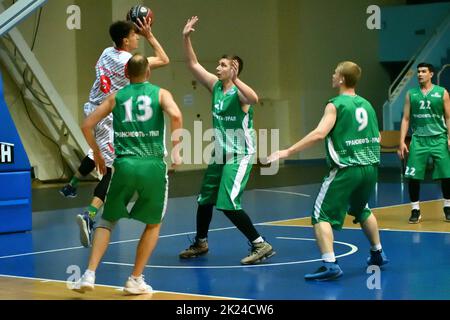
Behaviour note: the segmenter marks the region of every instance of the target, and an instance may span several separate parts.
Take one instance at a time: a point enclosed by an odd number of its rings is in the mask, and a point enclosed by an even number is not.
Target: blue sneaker
[[[387,264],[389,261],[385,254],[382,250],[374,251],[370,250],[370,255],[367,260],[367,264],[370,265],[374,265],[381,266]]]
[[[341,269],[336,260],[336,262],[324,262],[324,265],[317,269],[314,273],[304,275],[305,280],[309,280],[324,281],[336,279],[342,276],[343,275],[343,271]]]
[[[94,222],[90,217],[88,212],[84,212],[83,214],[78,214],[76,219],[80,229],[80,241],[83,246],[87,248],[91,246]]]
[[[74,198],[77,196],[77,192],[76,188],[69,184],[68,184],[63,187],[63,188],[59,190],[59,193],[63,196],[67,198]]]

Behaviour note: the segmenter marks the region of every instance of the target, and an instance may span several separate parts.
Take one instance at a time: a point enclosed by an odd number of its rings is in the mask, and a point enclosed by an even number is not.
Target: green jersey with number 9
[[[165,144],[165,125],[163,112],[159,103],[159,96],[160,88],[147,82],[131,84],[118,91],[115,99],[116,104],[113,110],[114,145],[116,156],[121,157],[145,157],[162,158],[167,155]]]
[[[365,99],[359,96],[341,95],[328,101],[335,106],[337,112],[335,125],[327,137],[326,141],[327,161],[330,167],[334,167],[343,168],[353,166],[362,166],[378,164],[380,161],[380,134],[376,114],[371,104]]]

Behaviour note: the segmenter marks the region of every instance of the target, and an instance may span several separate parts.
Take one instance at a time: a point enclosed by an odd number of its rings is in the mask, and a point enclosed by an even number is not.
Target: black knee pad
[[[82,160],[82,161],[79,168],[78,169],[79,172],[83,177],[86,176],[92,172],[95,168],[95,162],[87,156]]]
[[[107,193],[111,178],[112,174],[112,170],[111,168],[107,168],[107,173],[103,176],[101,180],[98,184],[94,191],[94,196],[100,199],[104,202],[106,197],[106,193]]]

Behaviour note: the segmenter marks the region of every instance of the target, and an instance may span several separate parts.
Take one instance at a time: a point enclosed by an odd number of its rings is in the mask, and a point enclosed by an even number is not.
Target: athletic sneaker
[[[188,248],[184,250],[179,254],[179,258],[184,259],[196,258],[197,257],[205,254],[209,251],[208,246],[208,242],[206,241],[201,241],[195,240],[195,242]]]
[[[330,280],[336,279],[342,276],[343,272],[337,262],[325,262],[324,260],[324,265],[317,269],[314,273],[304,275],[305,280],[327,281]]]
[[[387,264],[389,261],[385,254],[382,250],[374,251],[370,250],[370,255],[367,260],[367,264],[370,265],[374,265],[381,266]]]
[[[145,294],[149,294],[153,293],[153,291],[152,287],[145,282],[144,277],[142,274],[141,276],[135,279],[130,276],[127,281],[124,288],[124,292],[128,294],[136,295]]]
[[[450,222],[450,207],[444,207],[444,211],[445,219],[446,222]]]
[[[73,285],[72,290],[80,293],[84,293],[88,291],[93,291],[95,286],[95,274],[85,272],[80,280]]]
[[[67,198],[75,198],[77,195],[77,189],[71,185],[69,184],[68,184],[63,187],[63,188],[59,190],[59,193],[63,196]]]
[[[419,223],[421,219],[421,215],[420,210],[414,209],[411,211],[411,215],[409,219],[409,223],[411,224],[415,224]]]
[[[251,251],[249,255],[241,260],[241,264],[245,265],[256,264],[266,259],[271,257],[276,254],[272,247],[268,242],[265,241],[260,243],[254,244],[252,244],[251,249]]]
[[[80,229],[80,241],[83,246],[87,248],[91,246],[93,230],[94,222],[90,217],[89,212],[85,212],[82,214],[78,214],[76,219],[78,225]]]

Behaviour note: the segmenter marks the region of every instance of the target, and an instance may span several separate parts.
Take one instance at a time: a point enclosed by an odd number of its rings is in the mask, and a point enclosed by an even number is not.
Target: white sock
[[[200,239],[196,239],[200,242],[206,242],[207,240],[207,238],[204,238]]]
[[[419,207],[420,202],[413,202],[412,204],[411,202],[412,210],[420,210],[420,205]]]
[[[375,251],[373,252],[381,250],[382,248],[381,244],[377,244],[373,246],[371,246],[371,251]]]
[[[263,243],[264,241],[264,240],[261,236],[257,238],[257,239],[251,242],[254,244]]]
[[[87,269],[85,273],[87,275],[94,276],[95,278],[95,271],[94,271]]]
[[[450,199],[444,199],[444,207],[450,207]]]
[[[141,278],[142,275],[141,275],[137,277],[136,277],[132,275],[131,274],[131,278],[134,280],[139,280],[137,279]]]
[[[326,262],[336,262],[336,260],[334,252],[329,252],[331,253],[326,253],[322,255],[322,260]]]

